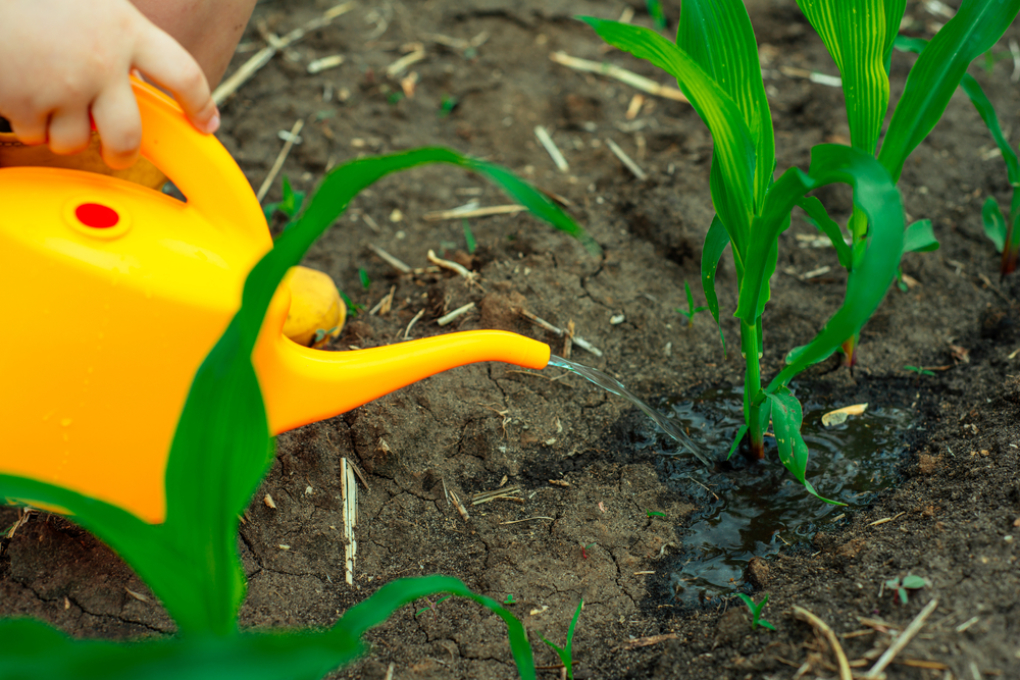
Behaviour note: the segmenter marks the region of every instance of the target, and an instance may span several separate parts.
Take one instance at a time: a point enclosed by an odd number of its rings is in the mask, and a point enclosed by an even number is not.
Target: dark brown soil
[[[833,627],[857,672],[863,672],[931,599],[939,600],[933,616],[887,670],[888,678],[1020,678],[1020,477],[1020,307],[1020,276],[998,282],[998,257],[982,232],[980,206],[989,194],[1008,206],[1009,187],[1001,159],[969,101],[958,93],[942,121],[909,161],[900,184],[910,219],[931,218],[942,247],[938,252],[906,255],[902,270],[919,283],[906,293],[894,288],[863,333],[859,366],[852,377],[834,358],[798,379],[799,392],[839,406],[861,401],[917,411],[900,484],[800,545],[753,565],[745,580],[779,631],[751,630],[748,612],[735,598],[685,607],[671,596],[669,574],[698,496],[665,479],[659,455],[633,445],[642,421],[631,406],[555,369],[533,373],[502,364],[472,365],[430,378],[344,415],[279,437],[277,463],[253,503],[241,537],[250,583],[241,621],[248,626],[325,626],[384,582],[403,576],[444,572],[501,601],[512,593],[541,667],[559,663],[538,634],[562,644],[577,601],[586,601],[574,642],[578,678],[752,678],[837,677],[834,657],[820,636],[793,615],[794,606],[805,607]],[[633,121],[624,116],[635,91],[611,79],[574,72],[548,59],[553,51],[618,64],[666,83],[652,68],[604,47],[575,14],[616,18],[630,5],[645,25],[644,2],[576,0],[383,0],[363,4],[272,61],[225,106],[222,139],[257,187],[282,146],[277,134],[301,118],[309,121],[283,170],[299,189],[311,190],[328,168],[361,155],[439,144],[501,163],[570,202],[570,211],[606,249],[603,261],[589,256],[578,243],[524,215],[472,219],[480,286],[470,286],[448,272],[401,277],[367,247],[375,243],[414,267],[427,265],[426,252],[465,249],[461,222],[427,222],[424,214],[477,199],[482,206],[508,202],[497,190],[453,168],[422,169],[385,179],[364,193],[308,257],[367,311],[395,286],[393,312],[353,318],[335,349],[394,343],[421,309],[412,337],[476,328],[505,328],[549,342],[558,354],[564,343],[515,314],[520,306],[589,340],[604,352],[602,359],[574,347],[574,358],[617,375],[648,398],[690,397],[707,388],[741,384],[740,353],[723,357],[716,330],[704,314],[690,328],[677,312],[688,280],[698,301],[701,244],[712,215],[708,186],[711,137],[688,105],[650,97]],[[120,638],[174,630],[164,610],[125,591],[147,592],[131,571],[92,537],[59,518],[38,516],[18,531],[0,562],[0,613],[38,616],[78,636]],[[503,623],[471,603],[449,600],[420,615],[408,607],[371,634],[372,654],[337,677],[393,678],[514,678]],[[807,165],[810,145],[849,137],[840,90],[782,74],[789,67],[835,74],[835,67],[792,0],[749,1],[777,132],[779,169]],[[797,217],[781,239],[780,262],[766,319],[765,376],[775,374],[787,350],[808,340],[842,299],[845,277],[831,249],[800,248],[795,235],[815,232]],[[356,586],[344,584],[338,472],[341,455],[361,466],[371,486],[360,499]],[[1008,58],[988,72],[972,67],[1015,136],[1020,100]],[[278,0],[260,4],[255,17],[281,33],[317,15],[331,2]],[[523,488],[524,504],[502,501],[472,507],[467,522],[444,497],[444,487],[465,498],[504,481]],[[412,98],[385,69],[415,45],[425,48]],[[911,572],[931,582],[903,604],[882,584]],[[571,165],[561,174],[535,139],[534,126],[545,125]],[[911,32],[927,37],[941,19],[910,2]],[[727,256],[719,278],[723,310],[735,306],[734,274]],[[615,140],[649,175],[640,182],[606,149]],[[340,52],[346,59],[340,68],[309,76],[308,61]],[[913,57],[897,53],[892,64],[894,102]],[[434,320],[469,301],[477,310],[442,330]],[[822,197],[836,215],[849,211],[849,194],[832,191]],[[488,38],[467,52],[436,36],[468,40],[483,34]],[[727,310],[722,324],[732,346],[738,334]],[[932,376],[914,376],[904,365],[937,367]],[[968,361],[953,360],[950,344],[969,350]],[[802,281],[799,275],[828,265],[832,272]],[[449,116],[439,112],[448,97],[458,100]],[[645,509],[664,511],[666,520],[648,520]],[[372,279],[367,291],[359,284],[359,267]],[[0,510],[0,527],[10,523],[14,510]],[[260,500],[272,493],[275,511]]]

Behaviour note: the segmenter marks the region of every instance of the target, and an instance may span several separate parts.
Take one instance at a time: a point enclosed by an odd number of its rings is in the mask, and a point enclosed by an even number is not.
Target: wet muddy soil
[[[748,553],[709,589],[697,584],[698,538],[691,533],[748,472],[739,465],[693,471],[631,406],[558,369],[530,371],[503,364],[478,364],[437,375],[339,417],[280,436],[277,462],[248,512],[240,537],[250,586],[241,621],[248,626],[325,626],[382,584],[402,576],[444,572],[511,606],[530,632],[541,677],[559,677],[558,660],[540,636],[561,644],[578,601],[585,601],[573,645],[578,678],[758,678],[839,677],[830,645],[794,608],[807,609],[831,627],[856,672],[863,673],[927,604],[938,601],[934,612],[885,672],[889,678],[1020,678],[1020,429],[1020,275],[999,282],[997,254],[983,235],[980,213],[985,198],[1010,199],[1005,169],[970,102],[958,93],[940,124],[908,161],[900,185],[910,219],[932,218],[941,250],[905,256],[902,270],[915,283],[904,292],[894,287],[863,333],[858,366],[852,375],[834,357],[796,380],[797,394],[822,410],[868,402],[859,424],[878,427],[881,414],[897,413],[894,459],[864,456],[857,465],[866,477],[878,465],[886,488],[816,522],[817,502],[805,500],[797,531],[781,516],[765,516]],[[689,326],[675,308],[685,307],[684,282],[690,282],[698,303],[701,244],[712,216],[708,185],[712,139],[689,105],[650,96],[635,104],[630,86],[554,63],[552,52],[616,64],[666,83],[666,76],[602,44],[575,14],[649,22],[643,2],[535,0],[366,1],[276,57],[225,105],[222,138],[256,188],[262,183],[295,120],[307,121],[282,171],[299,190],[311,190],[329,168],[362,155],[438,144],[503,164],[567,202],[568,210],[605,249],[603,259],[523,213],[469,219],[478,248],[469,255],[462,220],[429,221],[429,214],[475,201],[482,207],[510,203],[498,190],[454,168],[427,168],[384,179],[363,194],[312,251],[307,263],[329,273],[361,309],[332,348],[344,351],[478,327],[506,329],[548,342],[561,354],[565,341],[521,317],[521,308],[590,341],[600,357],[573,345],[572,358],[609,372],[651,402],[714,427],[692,429],[721,460],[728,443],[704,398],[741,384],[740,353],[723,354],[717,330],[704,313]],[[17,531],[0,562],[0,613],[36,615],[78,636],[118,638],[173,631],[173,624],[159,605],[132,597],[146,587],[100,543],[63,519],[38,515]],[[371,634],[372,653],[335,678],[515,678],[502,622],[470,603],[451,600],[405,608]],[[806,166],[811,145],[849,139],[841,91],[800,76],[806,71],[837,72],[793,1],[749,1],[775,124],[779,167]],[[831,248],[811,248],[814,229],[798,216],[780,241],[780,260],[765,318],[764,376],[774,375],[788,350],[809,340],[841,301],[846,279]],[[345,584],[339,473],[341,456],[361,467],[369,486],[361,489],[355,586]],[[332,3],[290,0],[261,3],[233,67],[263,44],[255,23],[281,34],[325,11]],[[1020,96],[1007,58],[989,70],[972,67],[1014,137],[1020,120]],[[426,267],[428,249],[466,263],[479,275],[472,284],[445,270],[401,275],[369,246],[379,246],[413,267]],[[515,498],[468,506],[467,519],[447,500],[450,493],[465,499],[502,487],[519,487]],[[904,31],[927,38],[944,19],[911,2]],[[764,615],[778,631],[756,630],[734,591],[770,599]],[[546,127],[570,166],[561,173],[535,138],[535,125]],[[761,504],[789,480],[773,454],[766,465]],[[727,255],[718,280],[723,310],[735,307],[735,274]],[[928,579],[903,602],[885,582],[910,574]],[[893,61],[893,101],[897,99],[913,57],[897,53]],[[849,213],[850,194],[830,190],[821,196],[835,216]],[[345,58],[338,67],[311,76],[307,63],[337,53]],[[607,147],[616,142],[646,174],[639,180]],[[444,328],[435,320],[470,301],[476,308]],[[417,51],[422,58],[392,76],[391,64]],[[725,313],[722,327],[733,348],[737,324]],[[368,313],[393,290],[388,314]],[[1020,36],[1014,26],[995,50]],[[0,509],[3,527],[16,515]]]

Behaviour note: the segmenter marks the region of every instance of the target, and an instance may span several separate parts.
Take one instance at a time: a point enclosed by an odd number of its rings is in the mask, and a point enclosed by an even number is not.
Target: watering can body
[[[134,85],[143,118],[142,153],[173,180],[187,198],[187,203],[122,180],[73,170],[49,168],[0,168],[0,308],[7,325],[0,337],[0,423],[6,442],[0,453],[0,474],[27,477],[70,489],[121,507],[152,524],[165,519],[165,468],[172,438],[195,372],[239,308],[246,275],[272,244],[262,211],[244,175],[216,139],[193,130],[172,100],[145,85]],[[429,375],[474,361],[503,360],[540,369],[549,361],[547,345],[499,331],[475,331],[358,352],[327,352],[301,347],[282,334],[290,293],[282,286],[271,306],[253,356],[273,434],[340,413]]]

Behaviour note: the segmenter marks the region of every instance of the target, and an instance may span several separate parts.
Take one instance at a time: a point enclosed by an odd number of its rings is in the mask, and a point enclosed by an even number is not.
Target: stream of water
[[[683,430],[679,421],[669,419],[659,411],[653,408],[630,391],[618,380],[600,370],[553,355],[549,359],[548,365],[566,369],[586,379],[613,394],[621,397],[631,402],[644,413],[666,433],[701,461],[705,466],[712,466],[708,456],[704,452]]]

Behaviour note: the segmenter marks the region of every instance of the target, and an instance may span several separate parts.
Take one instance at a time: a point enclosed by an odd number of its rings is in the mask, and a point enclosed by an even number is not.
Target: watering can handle
[[[187,198],[188,208],[196,211],[212,224],[248,239],[266,240],[268,229],[261,208],[247,179],[228,152],[214,136],[201,133],[192,126],[177,103],[154,87],[132,77],[132,85],[142,119],[141,154],[169,177]]]

